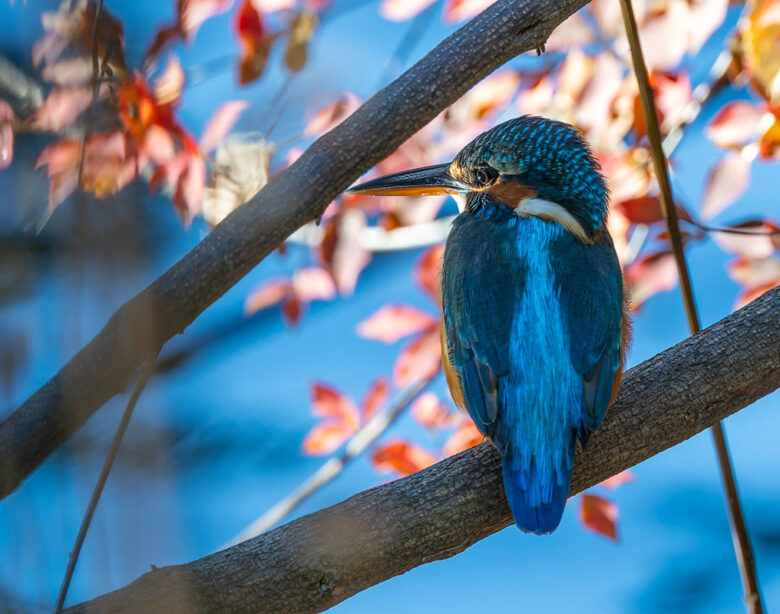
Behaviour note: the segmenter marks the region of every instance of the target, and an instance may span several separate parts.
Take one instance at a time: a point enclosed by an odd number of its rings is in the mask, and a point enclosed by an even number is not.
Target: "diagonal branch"
[[[499,0],[450,36],[409,70],[368,101],[349,118],[314,143],[292,166],[273,179],[257,196],[231,214],[179,262],[113,315],[100,333],[0,426],[0,498],[9,493],[99,408],[128,385],[136,369],[163,343],[182,330],[301,225],[321,215],[329,202],[361,174],[388,155],[487,74],[520,53],[540,47],[554,27],[585,4],[587,0]]]
[[[511,516],[503,494],[499,456],[489,444],[483,444],[403,479],[368,490],[332,507],[301,518],[238,545],[187,564],[154,570],[122,589],[66,610],[71,614],[166,612],[170,614],[208,612],[314,612],[324,610],[363,590],[427,562],[451,557],[511,523]],[[572,481],[572,495],[681,442],[780,387],[780,286],[760,297],[741,310],[629,371],[603,426],[593,436],[586,452],[577,455]]]

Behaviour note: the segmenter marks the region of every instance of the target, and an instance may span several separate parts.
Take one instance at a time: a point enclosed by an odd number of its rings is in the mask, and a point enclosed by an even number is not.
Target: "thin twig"
[[[679,227],[677,213],[672,194],[667,165],[658,124],[654,98],[642,52],[635,18],[630,0],[621,0],[622,11],[637,79],[656,177],[660,188],[662,208],[677,266],[686,313],[691,334],[697,334],[701,329]],[[734,473],[722,424],[717,423],[711,428],[722,477],[731,524],[733,541],[741,572],[747,610],[753,614],[760,614],[764,612],[752,548],[742,509]]]
[[[91,35],[92,39],[92,79],[93,88],[91,101],[87,111],[81,143],[78,176],[78,186],[82,185],[84,163],[85,159],[86,140],[87,139],[93,112],[93,108],[97,99],[100,87],[99,76],[100,78],[100,65],[98,55],[98,26],[103,6],[103,0],[98,0],[95,12],[92,31]]]
[[[331,458],[316,471],[295,490],[254,521],[222,547],[226,548],[261,534],[280,522],[305,500],[315,492],[334,479],[350,462],[356,458],[384,432],[420,393],[431,383],[435,376],[414,382],[402,392],[394,403],[389,404],[385,410],[376,415],[348,441],[342,454]]]
[[[415,46],[420,40],[424,32],[430,25],[435,12],[438,10],[438,2],[434,2],[429,6],[413,18],[406,32],[391,55],[386,62],[381,74],[377,88],[378,89],[382,88],[398,74],[406,63]]]
[[[61,614],[78,558],[97,505],[117,454],[120,445],[139,397],[149,380],[153,372],[159,350],[142,368],[114,436],[99,477],[92,494],[71,553],[56,604],[55,614]]]

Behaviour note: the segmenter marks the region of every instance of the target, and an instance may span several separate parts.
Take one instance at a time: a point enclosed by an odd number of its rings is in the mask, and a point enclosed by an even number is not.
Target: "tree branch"
[[[427,562],[450,557],[512,523],[503,493],[499,456],[489,444],[482,444],[411,476],[365,491],[339,504],[301,518],[238,545],[184,565],[156,569],[122,589],[66,610],[72,614],[160,612],[317,612],[332,606],[356,593]],[[594,434],[586,452],[577,454],[571,486],[572,495],[679,443],[780,387],[780,286],[721,321],[629,371],[603,426]]]
[[[182,330],[301,225],[320,216],[330,201],[365,171],[389,154],[483,77],[519,53],[540,47],[554,27],[585,4],[587,0],[499,0],[442,42],[414,66],[358,109],[353,115],[318,140],[293,165],[274,178],[258,195],[227,217],[206,238],[150,286],[116,311],[100,333],[0,426],[0,498],[7,495],[54,450],[108,400],[125,389],[137,368],[163,343]]]
[[[43,90],[40,84],[33,78],[27,75],[5,56],[0,53],[0,98],[7,99],[18,115],[24,116],[41,105],[43,101]]]

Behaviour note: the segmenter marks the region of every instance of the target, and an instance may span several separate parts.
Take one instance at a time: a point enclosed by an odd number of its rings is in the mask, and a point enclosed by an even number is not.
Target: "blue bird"
[[[400,172],[359,184],[349,192],[382,195],[412,195],[453,194],[463,211],[454,220],[446,243],[442,268],[442,342],[444,370],[455,404],[468,412],[483,435],[491,440],[502,456],[504,489],[517,527],[538,534],[550,533],[559,525],[569,491],[576,441],[585,446],[591,433],[599,427],[619,388],[628,336],[621,268],[606,225],[609,193],[597,163],[582,135],[566,123],[525,115],[500,124],[469,143],[451,163]]]

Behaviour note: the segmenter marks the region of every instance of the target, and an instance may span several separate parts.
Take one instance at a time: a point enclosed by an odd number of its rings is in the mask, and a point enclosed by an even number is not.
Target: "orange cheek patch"
[[[535,190],[525,185],[512,181],[505,182],[499,181],[487,188],[487,191],[495,201],[512,208],[516,208],[522,200],[535,198],[538,194]]]

